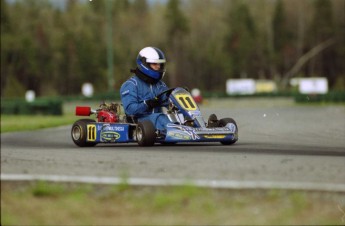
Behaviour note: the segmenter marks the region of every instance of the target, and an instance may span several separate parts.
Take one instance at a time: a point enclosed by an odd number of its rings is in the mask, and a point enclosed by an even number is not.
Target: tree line
[[[164,79],[170,87],[180,86],[195,87],[210,91],[225,91],[225,81],[230,78],[274,79],[281,89],[289,89],[288,80],[293,77],[328,77],[330,89],[345,89],[345,18],[344,14],[345,1],[341,0],[196,0],[168,0],[165,4],[159,1],[152,3],[146,0],[98,0],[88,1],[68,0],[64,9],[54,6],[49,0],[19,0],[10,3],[5,0],[1,0],[1,97],[23,96],[26,90],[34,90],[38,96],[76,95],[80,93],[81,85],[87,81],[94,85],[96,92],[118,92],[121,85],[130,75],[129,70],[135,67],[135,59],[140,49],[146,46],[156,46],[165,52],[167,59],[167,72]],[[109,66],[113,68],[109,75]]]

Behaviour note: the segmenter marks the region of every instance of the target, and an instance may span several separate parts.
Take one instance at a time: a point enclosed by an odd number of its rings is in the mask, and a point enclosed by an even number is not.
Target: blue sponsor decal
[[[120,126],[108,124],[99,124],[97,128],[97,130],[101,130],[104,131],[102,130],[111,131],[115,131],[120,132],[125,131],[125,127],[124,126]]]
[[[98,123],[96,124],[97,132],[97,141],[100,142],[127,142],[129,139],[128,134],[128,130],[129,126],[126,124],[121,124],[103,123]]]
[[[195,133],[195,132],[193,128],[181,125],[171,124],[170,123],[166,125],[168,126],[166,127],[170,128],[180,130],[179,132],[175,131],[169,131],[168,134],[174,137],[186,140],[197,140],[201,138]],[[186,138],[190,137],[189,138],[189,139]]]
[[[119,133],[112,131],[102,131],[100,137],[101,135],[101,141],[104,142],[109,142],[114,141],[120,139],[120,137],[121,137]]]
[[[190,140],[192,139],[190,135],[182,133],[175,131],[170,131],[166,134],[170,137],[175,138],[181,140]]]

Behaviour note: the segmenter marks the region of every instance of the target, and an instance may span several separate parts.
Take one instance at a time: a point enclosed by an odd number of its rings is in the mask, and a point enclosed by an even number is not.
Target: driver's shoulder
[[[134,77],[136,76],[133,76],[127,80],[122,84],[121,89],[131,87],[137,87],[138,85],[138,80]]]

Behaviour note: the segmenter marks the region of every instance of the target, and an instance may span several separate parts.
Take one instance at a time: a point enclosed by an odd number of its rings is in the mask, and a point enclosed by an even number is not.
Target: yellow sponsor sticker
[[[97,134],[96,131],[96,125],[87,125],[87,141],[96,141]]]
[[[204,135],[205,138],[216,139],[221,139],[225,138],[226,135]]]

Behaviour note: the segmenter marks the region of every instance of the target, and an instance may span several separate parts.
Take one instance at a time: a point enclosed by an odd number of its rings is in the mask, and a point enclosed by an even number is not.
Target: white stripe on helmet
[[[146,58],[146,62],[149,63],[166,63],[166,60],[164,59],[160,59],[160,55],[159,54],[154,48],[150,47],[147,47],[143,49],[139,52],[139,55]]]

